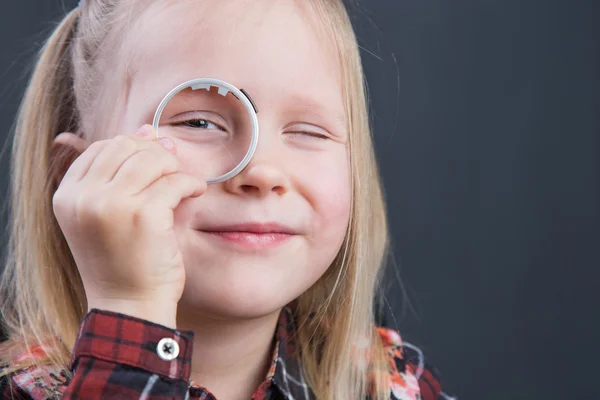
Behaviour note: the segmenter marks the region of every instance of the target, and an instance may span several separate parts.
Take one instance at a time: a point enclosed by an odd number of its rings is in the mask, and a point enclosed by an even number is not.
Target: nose
[[[288,177],[283,167],[278,162],[274,149],[266,149],[259,146],[252,160],[244,170],[234,177],[224,183],[225,190],[231,193],[244,196],[250,196],[260,198],[268,196],[273,194],[281,196],[288,192],[290,186]]]

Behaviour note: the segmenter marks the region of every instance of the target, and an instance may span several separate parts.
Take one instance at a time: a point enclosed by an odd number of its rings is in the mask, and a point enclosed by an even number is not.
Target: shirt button
[[[157,349],[157,353],[159,357],[163,360],[167,361],[171,361],[177,358],[179,354],[179,347],[178,343],[174,340],[170,338],[163,338],[158,344]]]

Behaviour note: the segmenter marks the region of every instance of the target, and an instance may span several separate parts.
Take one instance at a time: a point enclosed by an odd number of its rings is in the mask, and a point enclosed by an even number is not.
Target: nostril
[[[258,191],[259,190],[256,186],[250,185],[241,185],[241,190],[245,193],[254,193]]]
[[[272,188],[273,191],[279,195],[281,195],[285,194],[286,190],[287,189],[283,186],[277,185]]]

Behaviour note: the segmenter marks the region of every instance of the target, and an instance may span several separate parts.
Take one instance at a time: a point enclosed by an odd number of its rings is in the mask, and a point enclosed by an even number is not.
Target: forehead
[[[200,77],[211,77],[225,80],[248,91],[258,104],[259,109],[279,103],[283,97],[300,100],[311,105],[315,103],[338,113],[343,113],[339,59],[334,44],[317,24],[306,6],[306,0],[287,0],[283,1],[263,0],[191,0],[183,1],[155,2],[144,10],[132,28],[124,46],[129,57],[128,68],[132,78],[132,85],[143,91],[145,96],[158,96],[157,101],[172,88],[183,81]]]

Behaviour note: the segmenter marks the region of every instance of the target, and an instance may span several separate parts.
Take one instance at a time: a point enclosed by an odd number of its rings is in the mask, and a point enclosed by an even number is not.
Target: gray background
[[[442,373],[446,391],[463,399],[596,399],[600,397],[598,369],[600,326],[598,318],[600,265],[599,167],[600,1],[448,0],[370,0],[352,12],[360,38],[371,97],[377,150],[386,188],[396,267],[405,289],[405,296],[393,272],[387,280],[389,308],[384,322],[401,330],[405,338],[420,346]],[[73,4],[56,0],[3,1],[0,22],[2,49],[0,56],[0,131],[8,138],[34,53],[62,13]],[[0,191],[5,192],[9,157],[3,155]]]

